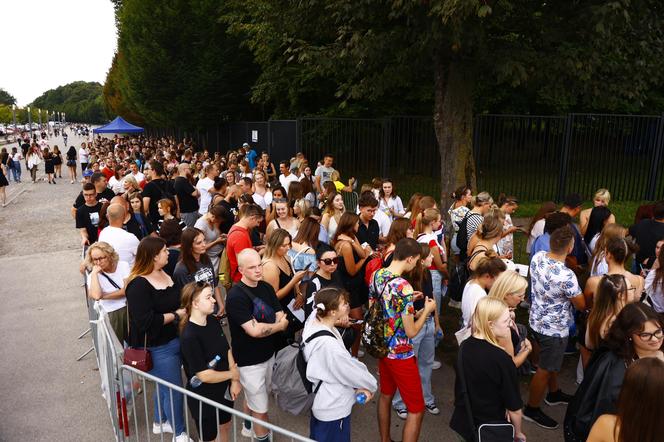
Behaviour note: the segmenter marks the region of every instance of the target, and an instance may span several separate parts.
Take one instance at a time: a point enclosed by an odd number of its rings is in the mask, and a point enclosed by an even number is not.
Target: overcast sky
[[[116,48],[116,34],[113,5],[110,0],[3,0],[0,4],[0,14],[2,18],[0,33],[3,42],[0,66],[0,87],[14,96],[21,107],[27,105],[47,90],[75,81],[96,81],[103,84]]]

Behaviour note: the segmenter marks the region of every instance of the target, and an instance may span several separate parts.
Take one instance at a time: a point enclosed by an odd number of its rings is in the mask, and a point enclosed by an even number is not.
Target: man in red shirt
[[[115,161],[112,157],[108,157],[105,163],[105,167],[100,171],[103,173],[107,180],[110,180],[115,174],[115,165],[116,165]]]
[[[232,226],[228,234],[226,243],[227,251],[227,255],[229,260],[231,277],[233,284],[241,280],[242,276],[238,269],[238,263],[237,256],[243,249],[252,248],[252,242],[250,237],[249,230],[256,228],[260,225],[264,216],[263,211],[257,204],[249,204],[241,208],[239,221]]]

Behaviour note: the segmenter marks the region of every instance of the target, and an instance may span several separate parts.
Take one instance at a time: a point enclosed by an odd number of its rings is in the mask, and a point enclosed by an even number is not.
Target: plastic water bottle
[[[203,382],[195,375],[190,379],[190,384],[192,388],[196,388],[200,386]],[[207,366],[210,370],[215,368],[217,364],[221,359],[219,355],[216,355],[212,360],[208,362]]]
[[[365,393],[361,392],[356,394],[356,402],[361,405],[365,404],[367,400],[367,396]]]
[[[434,338],[435,340],[435,346],[437,347],[442,340],[443,338],[443,334],[442,330],[437,330]]]

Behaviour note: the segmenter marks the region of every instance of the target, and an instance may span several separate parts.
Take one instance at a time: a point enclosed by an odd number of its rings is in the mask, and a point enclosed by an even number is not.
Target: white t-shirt
[[[117,227],[108,226],[102,230],[99,236],[99,240],[110,244],[118,254],[120,261],[126,262],[130,267],[133,266],[139,241],[135,235]]]
[[[212,197],[208,190],[213,187],[215,181],[207,177],[199,180],[195,187],[199,190],[200,195],[199,200],[199,213],[202,215],[207,214],[209,205],[211,203]]]
[[[291,173],[287,176],[286,176],[282,174],[279,176],[279,181],[282,187],[285,189],[286,193],[288,193],[290,183],[293,182],[299,182],[298,178],[295,174]]]
[[[130,265],[123,261],[119,261],[116,268],[116,271],[111,273],[106,273],[120,288],[124,287],[124,280],[130,275]],[[97,301],[106,312],[109,313],[120,309],[126,307],[126,298],[121,298],[108,300],[104,300],[102,295],[102,300]],[[98,280],[103,294],[111,293],[119,290],[111,284],[106,277],[100,274],[98,276]],[[91,283],[91,274],[88,273],[87,280],[88,288]]]
[[[272,203],[272,193],[268,190],[267,190],[264,195],[261,195],[256,192],[254,192],[253,196],[252,194],[254,202],[258,205],[264,210]]]
[[[137,172],[136,174],[131,174],[136,180],[139,184],[144,181],[145,181],[145,176],[142,172],[138,171]]]
[[[88,163],[89,156],[88,152],[85,148],[81,147],[79,150],[79,162],[82,163]]]
[[[487,292],[479,285],[469,280],[465,287],[462,296],[462,305],[461,307],[464,327],[468,327],[475,310],[477,304],[481,298],[487,296]]]
[[[114,177],[116,176],[112,176],[109,181],[108,184],[109,186],[113,191],[116,195],[124,193],[124,189],[123,180],[121,179],[119,180]]]
[[[336,170],[332,167],[326,167],[321,165],[317,167],[313,176],[320,177],[320,183],[321,187],[326,182],[331,180],[331,174]]]
[[[656,270],[650,270],[645,280],[645,290],[648,295],[652,301],[652,306],[655,311],[659,313],[664,312],[664,287],[659,283],[655,288],[654,283],[656,274]]]
[[[532,246],[535,240],[544,233],[545,219],[540,219],[534,224],[527,241],[526,250],[529,255],[531,252]]]
[[[384,198],[379,198],[379,210],[382,211],[393,221],[394,217],[390,212],[390,209],[392,209],[399,215],[405,214],[405,212],[402,201],[399,196],[392,198],[388,198],[386,203]]]

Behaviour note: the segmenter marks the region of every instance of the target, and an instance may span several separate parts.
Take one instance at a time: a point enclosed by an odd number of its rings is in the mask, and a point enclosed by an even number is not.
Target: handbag
[[[150,352],[147,347],[147,333],[145,333],[144,340],[144,348],[135,348],[129,347],[124,350],[123,359],[124,364],[148,373],[153,368],[153,364]],[[127,336],[129,336],[129,312],[127,306]]]
[[[245,284],[240,282],[236,285],[251,299],[253,306],[252,315],[256,321],[263,323],[276,323],[276,313],[273,308],[266,303],[261,299],[255,296]]]
[[[514,426],[508,422],[483,423],[478,427],[475,425],[462,363],[463,345],[459,349],[457,363],[457,375],[460,381],[460,391],[464,398],[464,403],[472,432],[473,442],[514,442],[515,432]]]

